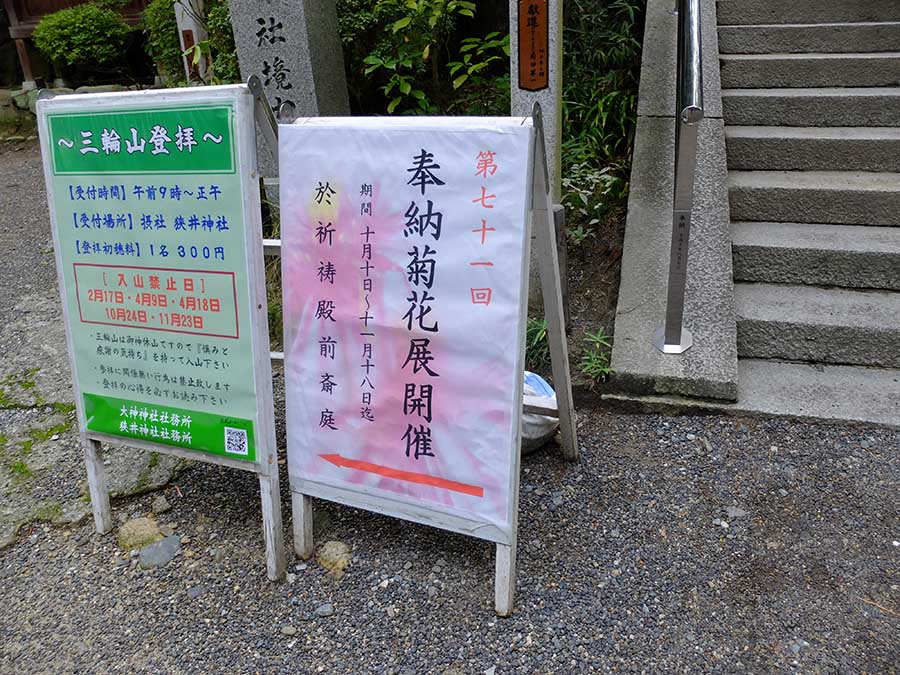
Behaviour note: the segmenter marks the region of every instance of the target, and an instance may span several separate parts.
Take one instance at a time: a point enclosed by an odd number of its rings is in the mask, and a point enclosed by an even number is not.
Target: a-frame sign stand
[[[571,461],[577,460],[579,456],[567,345],[556,234],[549,195],[549,174],[546,161],[545,140],[540,105],[535,102],[532,115],[535,132],[535,149],[532,169],[531,226],[535,231],[536,254],[538,259],[554,386],[556,393],[561,445],[564,457]],[[495,578],[495,612],[501,616],[509,616],[513,611],[516,582],[516,546],[517,522],[513,529],[514,539],[510,545],[497,544]],[[518,504],[518,493],[514,502]]]
[[[549,177],[540,104],[534,103],[532,122],[535,132],[535,141],[531,171],[531,197],[528,228],[535,228],[536,254],[538,258],[544,306],[551,357],[553,381],[557,400],[557,409],[549,408],[525,397],[523,409],[527,412],[556,416],[559,420],[562,451],[565,458],[574,462],[579,457],[565,327],[565,323],[556,235],[549,194]],[[508,543],[496,543],[495,592],[495,612],[501,616],[508,616],[513,612],[516,581],[516,547],[517,507],[513,514],[512,540]],[[314,554],[315,546],[313,534],[313,498],[292,488],[293,535],[295,554],[301,558],[308,559]],[[514,504],[518,505],[518,474],[513,478]],[[527,317],[527,303],[523,303],[523,322]]]
[[[101,443],[119,444],[252,472],[259,480],[267,578],[274,581],[284,577],[285,562],[268,338],[264,265],[257,175],[253,100],[246,84],[216,87],[68,96],[55,99],[44,93],[38,97],[37,113],[61,297],[81,441],[85,461],[95,528],[101,535],[112,530],[113,522]],[[244,449],[230,454],[163,441],[172,437],[161,433],[162,420],[147,433],[129,430],[121,412],[118,432],[112,427],[90,427],[79,372],[89,373],[96,365],[86,358],[83,347],[76,355],[76,331],[84,323],[69,296],[78,297],[77,279],[66,276],[74,267],[71,242],[61,246],[62,231],[71,238],[70,229],[58,216],[66,211],[53,198],[64,193],[54,182],[58,175],[53,153],[60,148],[71,148],[72,142],[51,133],[50,119],[89,119],[103,115],[120,115],[123,130],[130,122],[128,116],[161,111],[208,111],[214,108],[226,111],[233,123],[217,142],[221,144],[226,137],[233,148],[235,170],[217,174],[243,196],[239,213],[244,222],[233,245],[235,263],[229,272],[245,276],[246,282],[235,287],[235,306],[240,297],[249,318],[244,333],[244,354],[231,360],[230,366],[252,366],[250,374],[255,400],[253,410],[240,409],[233,417],[252,417],[251,434],[256,450],[251,458],[244,433]],[[157,396],[135,399],[131,416],[168,408]],[[197,272],[185,265],[174,269],[168,268],[130,267],[134,270]],[[187,411],[195,417],[206,414],[206,425],[216,415],[200,409]],[[127,172],[129,176],[156,175],[156,169]],[[225,433],[215,440],[225,448],[229,429],[215,428]],[[95,168],[81,175],[105,176],[104,170]],[[204,175],[200,172],[179,171],[178,176]],[[118,325],[119,330],[130,330],[134,326]],[[102,258],[97,258],[92,266],[101,267]],[[103,415],[93,412],[90,419],[99,419]],[[85,131],[81,137],[88,138],[92,132]],[[237,214],[228,220],[239,221]],[[79,344],[86,342],[82,333]]]

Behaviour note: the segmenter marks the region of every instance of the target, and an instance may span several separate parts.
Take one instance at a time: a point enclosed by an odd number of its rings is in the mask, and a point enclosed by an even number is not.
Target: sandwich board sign
[[[255,138],[254,100],[245,85],[219,87],[67,96],[38,100],[37,111],[57,266],[78,417],[84,448],[96,528],[102,533],[111,529],[108,494],[99,452],[103,440],[256,472],[260,481],[269,578],[281,577],[284,567],[270,366]]]
[[[305,558],[312,554],[311,498],[317,497],[486,539],[497,544],[496,610],[508,615],[513,603],[526,312],[531,215],[540,214],[541,248],[556,262],[549,217],[543,151],[530,118],[309,118],[279,128],[287,433],[296,551]],[[564,352],[557,268],[556,283],[545,283],[550,313],[556,315],[554,345],[564,442],[570,455],[576,454],[567,363],[558,358]]]

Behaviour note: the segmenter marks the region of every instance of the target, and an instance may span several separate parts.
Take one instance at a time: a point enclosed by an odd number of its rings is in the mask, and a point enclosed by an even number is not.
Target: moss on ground
[[[43,441],[51,439],[54,435],[58,435],[68,431],[72,424],[72,420],[66,420],[66,421],[48,428],[42,429],[32,429],[28,430],[27,434],[30,440],[37,442]]]
[[[22,460],[16,460],[11,463],[9,469],[15,478],[23,479],[32,477],[34,474],[28,466],[26,462]]]
[[[62,516],[63,511],[62,504],[54,501],[44,503],[35,511],[30,519],[31,522],[38,521],[42,521],[51,522]]]
[[[35,391],[36,387],[35,375],[41,370],[36,366],[25,371],[20,375],[12,375],[0,380],[0,409],[28,409],[43,406],[45,402],[42,396]],[[33,404],[24,404],[15,400],[12,396],[11,391],[16,389],[31,393],[34,400]]]

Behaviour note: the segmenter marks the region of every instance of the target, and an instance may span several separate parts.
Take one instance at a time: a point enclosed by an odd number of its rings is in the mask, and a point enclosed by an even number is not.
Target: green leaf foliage
[[[199,17],[207,32],[209,38],[196,44],[188,50],[186,55],[190,62],[197,66],[202,56],[208,63],[207,84],[221,84],[241,81],[228,4],[226,0],[213,0],[205,3],[206,17]],[[142,15],[142,25],[147,35],[146,50],[156,64],[160,75],[165,75],[169,86],[186,83],[182,59],[182,53],[175,16],[173,0],[152,0]]]
[[[538,373],[547,373],[551,364],[551,360],[546,319],[529,318],[526,327],[526,353],[525,362],[527,370]]]
[[[577,244],[592,236],[592,229],[604,218],[623,211],[627,202],[632,151],[637,114],[637,93],[641,55],[641,46],[646,0],[564,0],[563,143],[562,147],[563,201],[567,209],[570,240]]]
[[[606,380],[612,372],[610,365],[611,353],[611,338],[605,334],[604,328],[600,327],[595,333],[587,332],[584,339],[585,346],[579,367],[582,374],[592,380],[592,385]]]
[[[229,8],[227,0],[215,0],[205,5],[207,9],[206,26],[209,38],[209,46],[213,57],[215,74],[219,83],[234,83],[242,81],[240,73],[233,33]]]
[[[476,3],[459,0],[338,0],[337,5],[352,110],[357,114],[443,114],[504,115],[509,113],[508,36],[498,30],[489,30],[485,38],[478,37],[486,27],[506,29],[509,17],[497,11],[493,0],[483,4],[488,8],[476,17]]]
[[[147,53],[156,65],[159,74],[165,77],[167,82],[170,86],[185,82],[185,76],[173,0],[151,0],[142,14],[141,26],[147,35],[146,46]]]
[[[131,29],[115,10],[90,2],[45,15],[33,32],[33,39],[36,47],[48,61],[58,66],[81,67],[110,64],[122,58],[126,39]]]

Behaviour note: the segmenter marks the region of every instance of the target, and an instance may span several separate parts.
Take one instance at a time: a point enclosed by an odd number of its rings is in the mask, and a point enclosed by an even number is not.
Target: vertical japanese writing
[[[292,69],[288,66],[281,52],[281,47],[286,46],[287,40],[283,33],[284,25],[282,21],[277,21],[274,16],[260,16],[255,19],[258,29],[255,34],[257,41],[256,47],[260,50],[266,50],[260,70],[264,85],[272,91],[275,102],[274,106],[276,110],[283,103],[294,105],[294,101],[288,98],[292,93],[293,87],[291,80]]]
[[[372,308],[370,297],[373,292],[372,237],[376,232],[370,228],[373,215],[373,185],[367,181],[361,185],[359,207],[364,227],[360,233],[360,259],[361,285],[364,307],[359,318],[360,324],[360,335],[362,339],[361,362],[362,375],[359,387],[361,395],[360,418],[366,421],[374,423],[373,402],[373,395],[375,388],[372,371],[375,367],[373,349],[375,338],[374,326],[369,325],[375,318],[369,313]]]
[[[439,330],[438,320],[431,315],[435,298],[430,292],[433,286],[437,269],[437,244],[442,234],[443,216],[426,193],[445,184],[437,173],[441,168],[431,153],[422,147],[407,170],[411,176],[407,182],[415,195],[405,212],[404,236],[420,242],[411,244],[408,251],[409,261],[406,267],[407,279],[412,288],[407,299],[409,306],[402,319],[411,336],[406,357],[402,367],[410,381],[404,383],[403,414],[411,419],[401,440],[405,443],[405,456],[416,459],[434,456],[431,426],[434,386],[429,380],[439,375],[431,364],[434,359],[429,334],[437,334]],[[416,201],[416,197],[424,198],[424,203]],[[428,237],[436,244],[433,248]]]
[[[321,290],[317,297],[315,316],[323,334],[319,342],[319,354],[323,365],[318,384],[321,393],[330,398],[339,384],[331,370],[335,360],[336,351],[339,346],[337,341],[330,333],[334,324],[338,322],[333,315],[337,310],[333,288],[337,272],[336,266],[331,259],[334,242],[335,228],[331,221],[319,221],[314,229],[313,236],[316,246],[320,253],[316,274]],[[326,401],[320,413],[319,429],[334,431],[338,429],[334,410],[336,406]],[[313,199],[315,203],[331,205],[331,198],[338,194],[326,180],[325,184],[318,182]]]
[[[489,232],[496,232],[496,227],[489,226],[490,212],[494,207],[495,194],[488,192],[487,185],[480,185],[480,195],[470,201],[484,209],[483,215],[480,219],[480,226],[473,229],[472,232],[480,236],[480,246],[484,248],[487,244]],[[499,167],[495,162],[496,152],[489,150],[480,150],[477,155],[475,163],[475,176],[480,177],[483,183],[489,182],[497,172]],[[470,287],[471,304],[489,306],[492,299],[493,289],[489,286]],[[494,263],[486,255],[477,260],[468,262],[470,266],[483,269],[493,267]]]
[[[285,378],[288,449],[292,456],[292,475],[347,503],[371,503],[391,514],[446,513],[497,528],[507,528],[515,511],[513,491],[520,401],[514,401],[521,378],[523,306],[527,264],[530,165],[535,139],[534,126],[520,120],[409,120],[390,122],[324,120],[281,127],[281,156],[293,158],[281,166]]]
[[[528,4],[528,13],[526,24],[531,33],[531,49],[529,55],[529,69],[531,78],[541,81],[546,77],[545,66],[546,68],[546,57],[545,48],[539,42],[537,36],[539,26],[542,22],[547,20],[546,17],[541,17],[540,6],[538,3],[532,2]]]
[[[539,91],[547,88],[549,83],[548,70],[549,26],[549,0],[518,0],[518,52],[519,88],[528,91]]]

